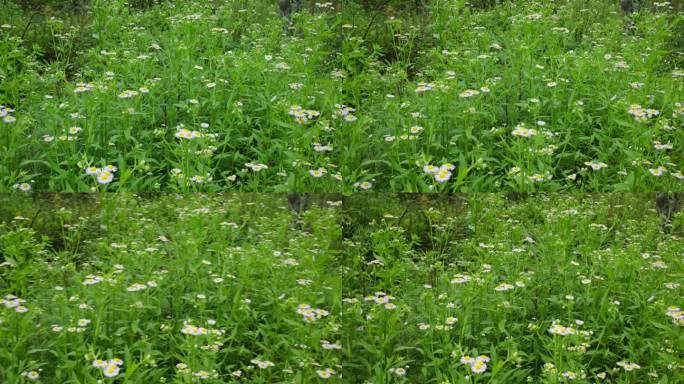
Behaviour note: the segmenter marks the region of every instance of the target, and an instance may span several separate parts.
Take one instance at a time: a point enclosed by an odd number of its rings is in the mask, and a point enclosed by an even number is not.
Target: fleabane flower
[[[309,173],[312,177],[319,178],[323,176],[327,173],[327,170],[325,168],[321,167],[317,169],[309,170]]]
[[[566,327],[559,324],[554,324],[549,328],[548,332],[552,334],[555,334],[563,336],[574,334],[576,333],[576,332],[575,328],[571,327]]]
[[[120,373],[121,367],[125,363],[120,358],[114,358],[110,360],[105,360],[97,359],[92,362],[92,366],[96,368],[100,368],[104,376],[108,378],[112,378],[117,376]]]
[[[438,172],[434,174],[434,180],[440,183],[443,183],[447,181],[451,178],[452,174],[448,169],[440,168]]]
[[[39,372],[35,371],[28,371],[22,373],[22,376],[29,380],[37,380],[41,377],[40,376]]]
[[[275,366],[275,364],[267,360],[251,359],[253,360],[250,360],[251,363],[256,365],[257,366],[261,369],[264,369]]]
[[[32,188],[31,184],[27,183],[18,183],[13,185],[13,188],[19,190],[23,192],[30,192]]]
[[[626,371],[630,371],[641,368],[638,364],[631,362],[624,361],[620,361],[615,364],[621,367]]]
[[[593,160],[589,162],[585,162],[584,164],[590,167],[595,171],[605,168],[608,166],[606,163],[600,162]]]
[[[511,132],[513,136],[522,137],[526,137],[524,138],[535,136],[538,134],[538,131],[535,129],[526,128],[524,123],[522,123],[517,125],[515,129]]]
[[[336,372],[334,369],[330,368],[326,368],[322,370],[316,370],[317,375],[321,378],[323,379],[327,379],[333,376]]]
[[[112,182],[114,175],[112,172],[108,171],[101,171],[97,176],[97,180],[99,184],[108,184]]]
[[[663,166],[659,166],[656,168],[649,169],[649,173],[653,176],[657,177],[661,176],[666,173],[667,173],[667,168],[666,168]]]
[[[207,329],[189,324],[184,324],[183,328],[181,329],[181,333],[188,335],[194,336],[205,335],[208,333]]]
[[[487,368],[487,364],[486,363],[490,361],[489,357],[485,355],[481,355],[476,357],[472,357],[467,355],[463,355],[460,360],[462,364],[470,366],[471,372],[475,374],[479,374],[485,372]]]

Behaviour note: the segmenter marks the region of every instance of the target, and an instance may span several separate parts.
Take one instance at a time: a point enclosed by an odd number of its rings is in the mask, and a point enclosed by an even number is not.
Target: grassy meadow
[[[635,14],[623,15],[617,1],[593,0],[535,1],[361,1],[307,2],[288,22],[279,15],[276,0],[145,1],[141,0],[43,1],[47,7],[32,7],[36,0],[1,1],[0,28],[0,191],[23,190],[62,192],[99,190],[136,192],[199,191],[423,192],[434,191],[681,191],[683,183],[684,61],[684,18],[679,3],[645,1]]]
[[[515,201],[500,195],[392,195],[314,196],[312,207],[298,216],[287,208],[285,196],[264,194],[106,195],[0,195],[0,383],[319,383],[622,383],[681,383],[683,375],[682,246],[684,215],[676,214],[665,232],[646,195],[634,194],[537,195]]]

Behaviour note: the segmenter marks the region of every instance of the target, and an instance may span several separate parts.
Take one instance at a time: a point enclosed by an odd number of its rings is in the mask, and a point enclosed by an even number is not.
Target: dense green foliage
[[[89,191],[95,189],[134,191],[348,191],[367,189],[379,191],[470,191],[531,190],[640,191],[682,190],[682,123],[684,119],[683,16],[665,2],[655,2],[630,15],[621,15],[618,2],[600,0],[472,2],[453,0],[375,2],[371,1],[309,2],[288,22],[279,15],[275,1],[149,1],[97,0],[89,2],[4,1],[0,21],[0,100],[4,122],[0,123],[0,191],[19,187],[41,191]]]
[[[681,381],[684,314],[681,309],[683,215],[674,216],[669,235],[660,232],[661,220],[643,195],[543,195],[512,201],[497,195],[390,195],[317,196],[312,207],[298,218],[286,208],[284,195],[191,194],[153,196],[97,195],[0,196],[0,383],[38,382],[47,383],[92,383],[99,379],[114,383],[312,383],[326,380],[337,383],[627,383]],[[465,356],[486,355],[489,361],[470,366],[460,361]]]

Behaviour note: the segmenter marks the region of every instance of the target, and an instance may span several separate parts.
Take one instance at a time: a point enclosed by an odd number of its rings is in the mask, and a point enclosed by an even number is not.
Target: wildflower
[[[466,89],[466,90],[460,93],[459,96],[459,97],[463,98],[467,98],[475,96],[480,94],[480,91],[475,90],[471,89]]]
[[[577,378],[577,374],[575,372],[571,371],[565,371],[567,372],[563,372],[562,375],[563,377],[569,380],[574,380]]]
[[[644,108],[640,105],[636,104],[632,104],[628,109],[628,114],[632,115],[637,121],[644,122],[651,118],[659,115],[661,113],[657,110],[648,108]]]
[[[435,173],[439,172],[440,168],[433,165],[428,164],[424,166],[423,165],[423,169],[424,173],[432,175],[437,174]]]
[[[490,361],[489,357],[485,355],[481,355],[474,358],[467,355],[461,357],[461,363],[465,365],[469,365],[473,374],[479,374],[485,372],[487,368],[487,364],[486,363]]]
[[[87,175],[97,176],[101,171],[101,169],[96,167],[87,167],[85,171]]]
[[[321,346],[323,349],[330,350],[339,350],[343,347],[338,343],[329,343],[328,341],[322,340],[321,341]]]
[[[109,184],[113,179],[113,173],[109,171],[102,171],[97,175],[97,179],[98,183],[103,184]]]
[[[81,93],[86,92],[92,90],[94,86],[92,84],[88,83],[89,84],[83,83],[78,83],[74,90],[74,93]]]
[[[500,283],[502,284],[497,285],[494,289],[499,292],[506,291],[514,289],[514,286],[510,284],[504,283]]]
[[[120,366],[122,366],[124,362],[118,358],[114,358],[111,360],[105,360],[97,359],[92,362],[92,366],[101,369],[105,377],[111,378],[115,377],[119,374],[120,370]]]
[[[309,174],[313,177],[318,178],[323,176],[327,171],[325,168],[320,167],[320,168],[313,170],[309,170]]]
[[[356,116],[349,114],[350,115],[345,115],[343,119],[346,121],[344,122],[353,122],[357,120],[358,118]]]
[[[275,364],[271,362],[266,360],[265,360],[254,359],[250,360],[251,363],[257,365],[260,369],[264,369],[275,366]]]
[[[445,169],[441,169],[436,173],[434,175],[435,181],[441,183],[445,182],[449,180],[452,174],[449,170]]]
[[[415,90],[416,93],[421,93],[433,90],[434,86],[434,84],[433,83],[429,83],[419,82]]]
[[[654,141],[653,144],[655,149],[658,150],[669,150],[673,149],[673,145],[671,143],[667,143],[663,144],[658,141]]]
[[[399,367],[395,368],[391,368],[390,367],[389,372],[401,377],[405,376],[407,372],[405,368]]]
[[[193,376],[197,377],[200,379],[206,379],[210,378],[210,373],[207,371],[202,370],[193,373]]]
[[[115,377],[119,374],[120,370],[119,366],[113,364],[109,364],[111,365],[107,365],[103,370],[103,374],[107,377],[110,378]]]
[[[353,184],[353,186],[363,190],[368,190],[372,187],[372,183],[368,182],[369,181],[366,181],[362,182],[358,182]]]
[[[666,312],[666,315],[672,318],[673,325],[674,324],[680,326],[684,326],[684,311],[682,311],[679,307],[669,306]]]
[[[542,182],[548,179],[550,179],[550,175],[547,174],[546,176],[541,174],[534,174],[530,176],[528,176],[528,179],[533,182]]]
[[[186,128],[179,128],[175,135],[176,138],[191,140],[197,138],[202,137],[202,133],[198,131],[185,129]]]
[[[514,136],[523,137],[530,137],[534,136],[538,134],[538,132],[536,129],[532,129],[526,128],[524,123],[519,123],[516,127],[512,132],[513,137]]]
[[[88,275],[84,277],[86,278],[85,279],[82,284],[85,285],[94,285],[99,283],[103,280],[102,279],[100,276],[92,275]]]
[[[571,327],[567,327],[557,324],[554,323],[548,331],[549,333],[564,336],[577,333],[575,329]]]
[[[478,360],[473,364],[471,365],[471,369],[474,374],[479,374],[484,372],[487,368],[487,364],[484,362],[480,360]]]
[[[30,310],[26,307],[22,305],[15,307],[15,312],[20,313],[25,313],[29,311]]]
[[[297,313],[303,316],[302,320],[306,322],[313,322],[329,315],[328,311],[318,308],[313,308],[307,304],[300,304],[297,308],[296,313]]]
[[[425,129],[421,126],[417,126],[411,126],[409,129],[410,133],[413,134],[417,134],[423,131]]]
[[[131,98],[138,95],[139,94],[138,91],[129,90],[125,90],[118,95],[119,98],[124,99]]]
[[[321,378],[323,379],[327,379],[333,376],[336,372],[334,369],[330,368],[326,368],[323,370],[316,370],[317,375]]]
[[[256,172],[260,172],[261,170],[269,168],[268,167],[268,166],[264,164],[260,164],[250,163],[252,162],[244,164],[246,167],[252,169],[252,171]]]
[[[81,319],[79,319],[77,323],[79,327],[84,327],[88,326],[91,322],[91,320],[83,318]]]
[[[451,280],[451,284],[463,284],[469,282],[471,279],[471,277],[467,275],[463,274],[456,274],[458,275],[454,275],[453,279]]]
[[[30,380],[37,380],[41,377],[40,376],[39,372],[35,371],[26,371],[28,372],[23,372],[22,375],[23,376],[27,379]]]
[[[193,175],[190,180],[195,183],[199,184],[203,184],[206,181],[211,181],[212,178],[209,176],[197,175]]]
[[[189,324],[184,324],[183,328],[181,329],[181,333],[188,335],[194,336],[205,335],[208,333],[207,329],[201,327],[197,327],[193,325]]]
[[[603,168],[607,167],[607,164],[593,160],[589,162],[585,162],[584,164],[590,167],[595,171],[599,170]]]
[[[307,124],[312,120],[320,116],[320,112],[315,110],[304,109],[298,105],[292,105],[288,114],[294,117],[296,122],[303,125]]]
[[[656,177],[657,177],[661,176],[667,172],[667,168],[666,168],[663,166],[658,166],[657,168],[653,168],[649,169],[650,174]]]
[[[130,292],[134,292],[146,289],[148,287],[144,284],[135,283],[127,288],[127,291]]]
[[[28,192],[31,191],[32,187],[31,184],[27,183],[17,183],[19,184],[14,184],[12,188],[17,189],[24,192]]]
[[[641,368],[638,364],[630,362],[624,361],[620,361],[615,364],[621,367],[626,371],[630,371]]]

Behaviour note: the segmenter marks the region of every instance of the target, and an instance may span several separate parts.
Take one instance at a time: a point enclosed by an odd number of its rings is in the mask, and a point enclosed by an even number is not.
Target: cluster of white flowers
[[[255,172],[259,172],[260,171],[268,168],[268,166],[264,164],[259,163],[255,163],[249,162],[251,163],[246,163],[245,166]]]
[[[449,163],[445,163],[439,167],[429,164],[424,165],[423,168],[424,173],[432,175],[437,182],[442,183],[448,181],[452,175],[452,171],[456,168],[453,164]]]
[[[29,311],[27,307],[23,305],[26,301],[12,294],[4,296],[0,301],[0,305],[4,305],[8,309],[12,309],[18,313],[25,313]]]
[[[267,360],[253,359],[249,361],[251,362],[251,363],[257,366],[261,369],[264,369],[275,366],[276,365],[272,362]]]
[[[3,105],[0,105],[0,117],[4,123],[13,123],[17,120],[16,119],[13,115],[10,114],[14,112],[14,109],[8,108]]]
[[[519,123],[512,132],[513,137],[514,136],[523,137],[529,137],[536,136],[539,132],[535,129],[525,127],[525,123]]]
[[[667,316],[671,317],[672,319],[673,324],[680,326],[684,326],[684,311],[683,311],[678,307],[676,307],[672,306],[668,308],[666,312]]]
[[[487,368],[487,364],[485,364],[491,360],[488,356],[482,355],[473,358],[467,355],[463,355],[460,360],[462,364],[467,365],[471,368],[472,373],[479,374],[485,372]]]
[[[116,377],[120,372],[120,367],[123,365],[124,361],[118,358],[116,358],[109,360],[94,360],[92,364],[93,367],[99,368],[103,371],[104,376],[109,378]]]
[[[632,104],[628,109],[628,113],[634,117],[636,121],[644,122],[653,117],[657,116],[661,113],[656,109],[644,108],[640,105],[636,104]]]
[[[333,115],[333,118],[337,118],[341,117],[344,121],[349,122],[353,122],[357,120],[358,118],[351,112],[353,112],[357,111],[354,108],[339,104],[335,104],[336,110]]]
[[[75,89],[74,88],[74,93],[81,93],[89,91],[91,91],[94,87],[95,86],[91,83],[77,83]]]
[[[145,284],[137,283],[133,284],[127,288],[128,293],[129,292],[134,292],[144,290],[148,288],[152,288],[157,287],[157,283],[154,281],[149,281]]]
[[[13,188],[19,190],[23,192],[30,192],[32,188],[32,185],[28,183],[24,182],[25,183],[18,183],[13,185]]]
[[[113,165],[107,165],[102,168],[93,167],[89,167],[85,169],[85,173],[91,176],[95,176],[99,184],[108,184],[112,182],[114,177],[115,172],[119,169]]]
[[[385,309],[389,309],[391,310],[397,308],[396,304],[390,302],[396,298],[391,295],[387,295],[386,293],[381,291],[377,291],[372,295],[364,298],[365,301],[371,301],[379,305],[383,305]]]
[[[203,136],[201,132],[194,130],[190,130],[183,128],[178,128],[177,132],[175,133],[175,137],[178,138],[183,139],[190,140],[201,137]]]
[[[551,327],[550,327],[548,331],[549,333],[564,336],[574,334],[576,334],[576,329],[572,327],[566,327],[562,325],[555,323],[553,323]]]
[[[419,82],[415,90],[416,93],[421,93],[433,90],[434,88],[434,84],[432,83]]]
[[[294,117],[296,122],[302,125],[306,125],[315,119],[320,116],[320,112],[315,110],[304,109],[298,105],[292,105],[289,110],[288,114]]]
[[[317,321],[318,320],[329,315],[329,312],[323,309],[317,308],[313,308],[308,304],[300,304],[297,308],[296,313],[302,315],[302,320],[308,323]]]

